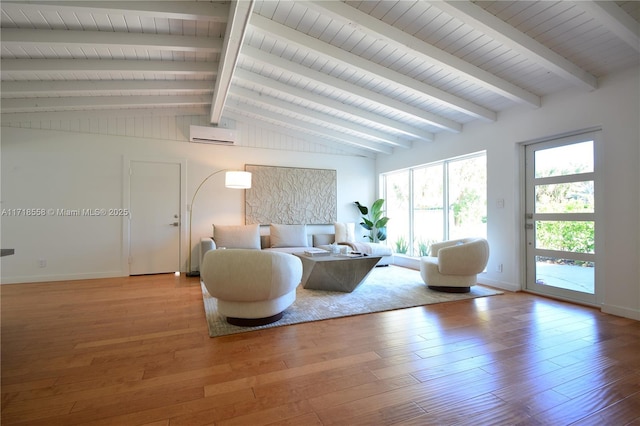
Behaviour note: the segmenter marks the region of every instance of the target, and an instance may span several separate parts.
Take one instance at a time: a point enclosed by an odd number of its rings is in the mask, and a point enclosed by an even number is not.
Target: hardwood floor
[[[208,337],[198,279],[161,275],[126,278],[1,286],[2,425],[310,425],[640,425],[640,322],[604,314],[592,309],[520,293],[277,328],[217,338]]]

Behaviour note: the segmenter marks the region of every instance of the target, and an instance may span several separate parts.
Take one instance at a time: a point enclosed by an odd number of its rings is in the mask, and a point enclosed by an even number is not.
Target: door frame
[[[525,156],[527,146],[535,144],[579,137],[586,134],[594,134],[594,181],[595,237],[595,291],[593,304],[571,299],[557,298],[570,302],[601,308],[604,300],[603,286],[605,274],[604,252],[605,248],[605,236],[603,212],[604,200],[603,190],[604,186],[604,175],[602,171],[602,158],[604,154],[603,131],[601,126],[596,126],[579,130],[521,142],[517,143],[519,150],[519,184],[520,189],[518,221],[519,230],[518,235],[520,256],[520,290],[529,292],[537,293],[527,288],[527,239],[525,226],[527,222],[526,215],[526,171]],[[544,294],[545,297],[555,297],[550,295]]]
[[[179,258],[180,272],[186,272],[186,246],[188,239],[186,235],[186,231],[187,227],[185,226],[187,215],[186,207],[187,203],[187,181],[186,177],[187,165],[187,160],[182,158],[156,157],[134,157],[123,155],[122,179],[123,185],[122,191],[123,197],[122,202],[123,208],[130,211],[131,207],[131,202],[130,198],[131,194],[130,188],[131,180],[131,164],[134,162],[143,162],[173,164],[177,164],[180,169],[180,188],[179,251]],[[130,221],[130,216],[124,216],[122,219],[122,227],[121,250],[122,254],[121,263],[121,269],[124,276],[130,276],[130,240],[131,236]]]

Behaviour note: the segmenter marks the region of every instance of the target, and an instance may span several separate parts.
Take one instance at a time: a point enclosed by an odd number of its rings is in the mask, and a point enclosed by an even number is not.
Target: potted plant
[[[377,242],[386,240],[387,236],[386,231],[386,225],[389,219],[388,217],[383,216],[385,212],[381,209],[384,203],[384,199],[377,199],[372,205],[370,209],[368,207],[361,204],[357,201],[354,203],[357,207],[362,215],[362,222],[359,224],[364,228],[369,231],[369,235],[365,235],[363,236],[368,237],[370,242]]]

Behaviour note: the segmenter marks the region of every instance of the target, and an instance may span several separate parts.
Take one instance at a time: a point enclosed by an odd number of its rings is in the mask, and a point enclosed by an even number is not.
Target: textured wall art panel
[[[337,219],[337,170],[281,167],[254,165],[245,165],[245,170],[252,173],[252,188],[245,191],[246,204],[245,209],[245,224],[327,224],[334,223]]]

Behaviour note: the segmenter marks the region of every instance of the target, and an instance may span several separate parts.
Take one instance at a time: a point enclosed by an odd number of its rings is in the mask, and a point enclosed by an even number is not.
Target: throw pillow
[[[355,232],[355,223],[351,222],[352,223],[334,223],[335,229],[335,243],[356,243]]]
[[[260,235],[259,224],[253,225],[245,225],[213,226],[214,232],[214,239],[217,247],[252,249],[260,249]]]
[[[306,228],[306,225],[294,225],[272,224],[270,226],[270,233],[271,247],[275,248],[280,247],[308,247],[308,240]]]

